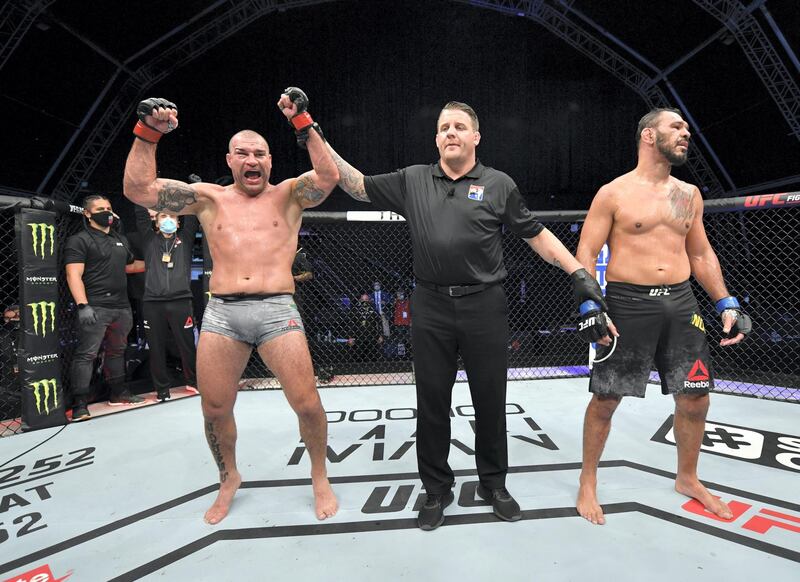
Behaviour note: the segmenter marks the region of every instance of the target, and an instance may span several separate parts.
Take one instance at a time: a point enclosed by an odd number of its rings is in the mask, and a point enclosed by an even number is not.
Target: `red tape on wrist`
[[[297,131],[301,131],[307,128],[313,124],[313,120],[308,112],[303,112],[293,117],[290,121],[293,126]]]
[[[158,142],[163,135],[162,133],[146,125],[141,120],[138,121],[133,130],[135,136],[147,142],[154,144],[158,143]]]

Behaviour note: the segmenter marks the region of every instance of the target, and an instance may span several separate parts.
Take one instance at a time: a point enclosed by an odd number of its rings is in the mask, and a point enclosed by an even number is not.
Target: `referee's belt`
[[[458,297],[472,295],[483,291],[497,284],[498,283],[484,283],[472,285],[452,286],[443,286],[428,282],[427,281],[417,280],[417,284],[427,289],[452,297]]]

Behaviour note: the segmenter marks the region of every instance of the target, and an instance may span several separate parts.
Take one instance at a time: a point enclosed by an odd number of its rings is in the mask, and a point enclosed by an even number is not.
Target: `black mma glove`
[[[162,135],[174,129],[169,122],[167,131],[163,132],[150,125],[145,121],[147,116],[152,116],[154,108],[162,108],[178,110],[175,104],[162,98],[150,98],[140,102],[136,110],[139,120],[133,130],[134,135],[144,141],[151,143],[158,143]]]
[[[297,113],[289,122],[294,129],[298,145],[303,149],[307,149],[308,133],[309,129],[314,129],[324,141],[324,135],[319,125],[311,117],[307,110],[309,102],[307,95],[300,89],[296,87],[288,87],[283,91],[297,107]]]
[[[580,337],[585,341],[592,343],[598,341],[609,334],[608,328],[608,324],[611,320],[603,310],[602,312],[601,305],[592,300],[588,300],[581,303],[579,310],[580,314],[577,331]]]
[[[97,317],[96,313],[90,305],[86,304],[78,304],[78,318],[80,326],[84,327],[85,326],[94,325],[97,321]]]
[[[572,280],[574,296],[577,305],[581,306],[587,300],[597,303],[602,311],[609,311],[598,282],[582,267],[570,275]]]
[[[725,337],[727,340],[735,337],[740,333],[746,337],[752,330],[752,322],[750,317],[742,311],[739,302],[735,297],[730,296],[721,299],[715,303],[715,307],[718,314],[721,318],[727,312],[731,314],[735,319],[734,324],[729,332]]]

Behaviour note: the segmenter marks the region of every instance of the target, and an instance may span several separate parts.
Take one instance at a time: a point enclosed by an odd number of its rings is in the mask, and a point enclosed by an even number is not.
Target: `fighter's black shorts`
[[[608,282],[606,293],[609,314],[619,333],[615,350],[607,360],[594,364],[589,387],[590,391],[597,394],[644,397],[653,363],[659,373],[663,393],[683,393],[704,394],[713,388],[713,375],[705,329],[689,280],[676,285],[653,287],[614,282]],[[596,360],[601,360],[611,351],[611,346],[598,345]]]

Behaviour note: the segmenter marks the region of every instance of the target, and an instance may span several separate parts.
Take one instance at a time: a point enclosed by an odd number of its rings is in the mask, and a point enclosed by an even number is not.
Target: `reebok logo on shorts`
[[[704,323],[701,317],[697,314],[692,314],[691,320],[690,324],[694,326],[699,329],[704,333],[706,333]]]
[[[184,329],[192,328],[194,324],[193,325],[193,320],[191,316],[189,316],[185,322],[184,327]]]
[[[295,320],[291,319],[290,319],[287,324],[287,327],[290,328],[295,328],[299,327],[299,326]]]
[[[706,365],[699,359],[697,359],[691,369],[684,384],[684,388],[710,388],[710,378]]]

